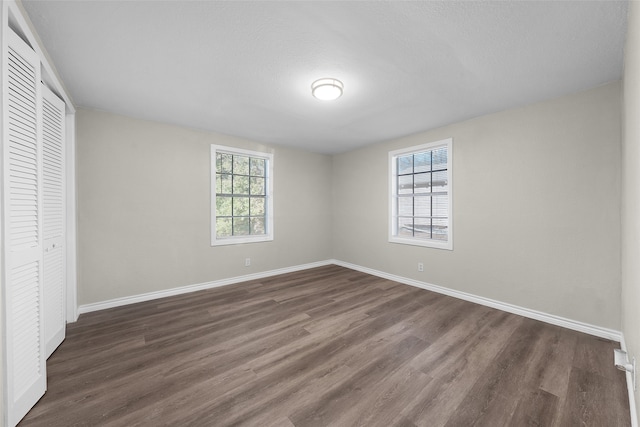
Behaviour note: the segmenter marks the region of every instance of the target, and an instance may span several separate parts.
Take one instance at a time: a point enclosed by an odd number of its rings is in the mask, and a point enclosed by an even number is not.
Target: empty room
[[[638,426],[636,362],[640,354],[640,5],[631,1],[291,1],[2,0],[2,132],[0,204],[0,331],[0,426],[405,426]]]

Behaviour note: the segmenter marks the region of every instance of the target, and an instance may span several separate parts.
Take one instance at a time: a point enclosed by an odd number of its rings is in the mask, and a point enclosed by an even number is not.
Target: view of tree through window
[[[216,215],[215,220],[216,238],[222,238],[236,236],[264,235],[267,231],[267,159],[235,154],[216,152],[216,176],[215,203]]]

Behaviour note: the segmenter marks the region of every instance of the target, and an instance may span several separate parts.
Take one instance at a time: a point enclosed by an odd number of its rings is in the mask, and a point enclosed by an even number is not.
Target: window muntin
[[[389,241],[452,250],[452,244],[452,151],[452,138],[436,142],[389,152],[390,170],[390,226]]]
[[[271,173],[273,163],[271,154],[218,146],[213,145],[211,149],[212,177],[212,245],[222,245],[266,241],[273,240],[273,209]]]

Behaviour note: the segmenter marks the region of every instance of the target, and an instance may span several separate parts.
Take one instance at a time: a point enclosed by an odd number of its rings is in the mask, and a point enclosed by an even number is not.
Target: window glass
[[[452,188],[451,184],[452,170],[452,139],[394,151],[389,153],[391,174],[390,217],[389,241],[396,243],[402,243],[446,249],[452,249]]]
[[[272,155],[263,153],[218,146],[211,147],[212,155],[212,245],[218,245],[255,242],[273,240],[273,225],[272,218],[273,204],[271,184],[270,180],[272,175]]]

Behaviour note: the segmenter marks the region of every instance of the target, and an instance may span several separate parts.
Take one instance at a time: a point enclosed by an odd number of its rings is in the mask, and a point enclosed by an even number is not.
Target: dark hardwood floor
[[[630,426],[628,401],[624,374],[613,367],[613,349],[619,347],[616,343],[340,267],[328,266],[294,273],[82,315],[77,323],[68,325],[66,340],[48,361],[48,392],[19,425],[30,426],[311,426]]]

